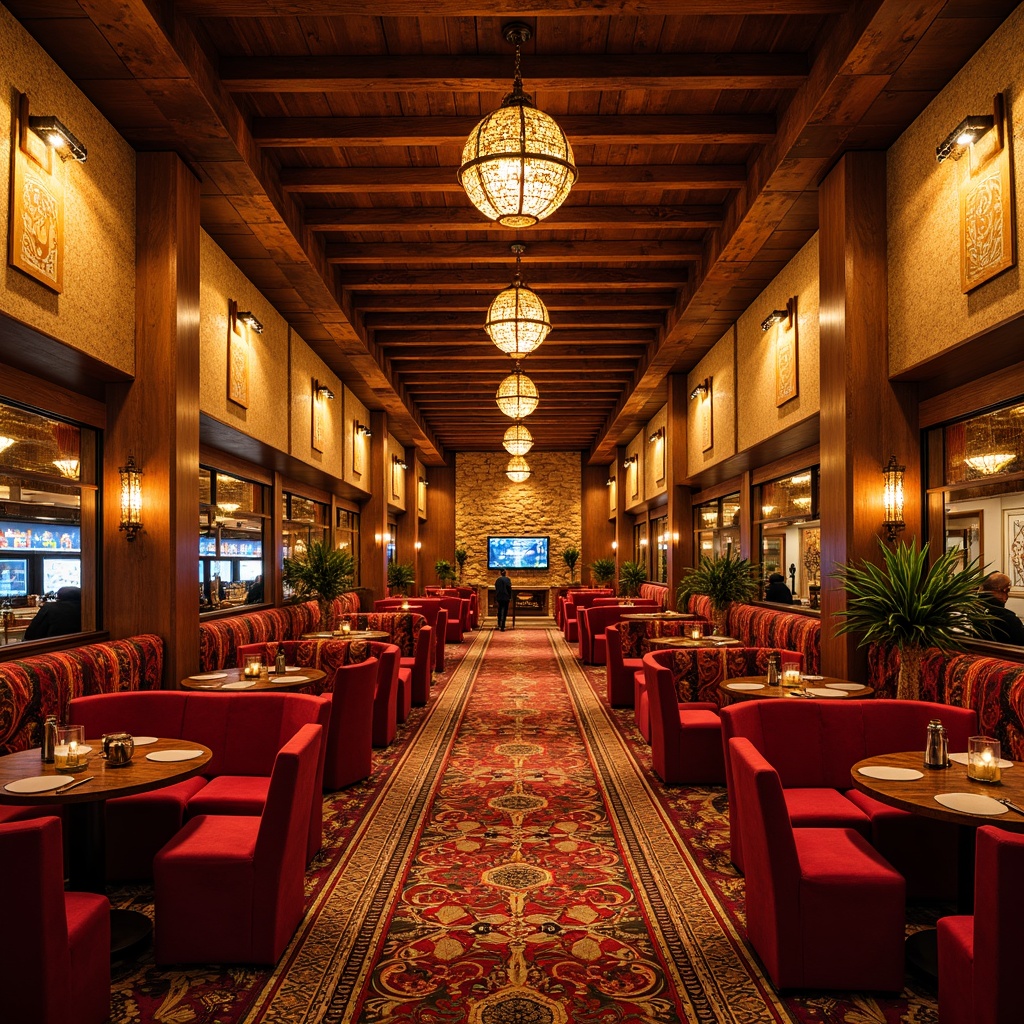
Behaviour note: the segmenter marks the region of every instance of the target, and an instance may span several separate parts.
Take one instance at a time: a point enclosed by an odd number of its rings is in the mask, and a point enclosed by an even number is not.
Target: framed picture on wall
[[[318,382],[314,379],[312,388],[311,409],[312,416],[311,433],[311,446],[315,451],[323,453],[324,448],[325,424],[325,400],[321,396],[318,390]]]
[[[358,429],[360,424],[358,420],[353,420],[352,441],[352,468],[353,472],[360,475],[365,472],[365,462],[366,446],[368,443],[366,436]]]
[[[798,354],[796,320],[794,316],[792,327],[787,330],[781,324],[777,329],[775,353],[776,357],[776,403],[777,407],[797,397],[799,385],[798,374]]]
[[[710,389],[701,398],[698,409],[699,426],[702,452],[708,452],[713,446],[713,404],[712,395]]]
[[[1003,548],[1004,572],[1011,579],[1011,596],[1024,597],[1024,508],[1003,509]]]

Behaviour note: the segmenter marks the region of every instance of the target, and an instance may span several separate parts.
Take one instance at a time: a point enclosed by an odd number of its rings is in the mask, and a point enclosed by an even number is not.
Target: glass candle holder
[[[406,611],[410,610],[410,606],[408,601],[404,601],[401,605],[401,610]]]
[[[968,777],[980,782],[991,783],[998,783],[1001,779],[1000,759],[1001,755],[999,740],[983,736],[973,736],[968,739],[968,758],[967,771]]]
[[[263,667],[263,660],[261,655],[246,655],[243,667],[243,677],[249,679],[256,679],[260,678]]]
[[[341,634],[349,634],[351,631],[351,626],[350,622],[346,621],[341,624]]]
[[[73,770],[85,767],[87,763],[87,753],[84,749],[84,726],[78,725],[71,725],[57,730],[57,740],[54,751],[54,765],[57,770]]]
[[[699,624],[695,624],[690,627],[690,635],[691,639],[698,640],[702,639],[703,635],[702,629]]]
[[[789,688],[796,688],[801,686],[801,673],[799,668],[786,667],[782,673],[782,679],[781,686]]]

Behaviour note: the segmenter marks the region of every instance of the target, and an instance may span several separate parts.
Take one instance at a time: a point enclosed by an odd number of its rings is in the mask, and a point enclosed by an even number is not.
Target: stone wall
[[[579,452],[529,453],[527,459],[533,474],[525,483],[512,483],[504,473],[509,457],[506,453],[468,453],[456,455],[456,539],[468,552],[464,583],[471,586],[492,585],[498,573],[487,570],[487,539],[489,535],[536,535],[549,537],[549,571],[514,571],[509,573],[515,587],[542,587],[560,585],[569,580],[561,554],[567,546],[582,548],[581,487],[581,456]],[[599,555],[582,551],[577,567],[576,580],[584,563]],[[433,569],[431,565],[426,572],[427,581],[433,582]]]

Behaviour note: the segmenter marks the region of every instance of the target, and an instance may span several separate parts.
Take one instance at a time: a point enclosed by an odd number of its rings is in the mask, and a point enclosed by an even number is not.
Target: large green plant
[[[575,583],[576,566],[581,554],[580,550],[574,546],[564,548],[561,554],[564,562],[569,570],[570,578],[570,585]]]
[[[900,672],[897,694],[900,699],[919,699],[920,660],[925,649],[933,646],[945,651],[958,649],[974,634],[983,633],[985,624],[993,619],[978,589],[986,576],[976,559],[958,572],[962,552],[951,548],[928,566],[928,543],[918,550],[916,537],[911,543],[901,542],[892,549],[879,542],[884,564],[880,567],[866,561],[837,566],[830,576],[839,581],[847,593],[846,609],[836,614],[844,620],[837,629],[837,634],[860,633],[860,647],[876,642],[900,648]]]
[[[284,559],[282,578],[284,584],[302,599],[315,599],[320,607],[321,629],[334,629],[333,601],[351,588],[354,576],[354,561],[348,549],[333,548],[325,542],[313,541],[308,546],[304,555]]]
[[[400,563],[393,561],[388,565],[387,576],[387,584],[391,595],[406,595],[415,581],[415,569],[412,563]]]
[[[601,587],[607,586],[614,578],[616,570],[615,560],[610,557],[597,559],[590,564],[591,576],[592,581],[596,586]]]
[[[697,566],[685,569],[676,593],[676,608],[685,612],[689,598],[696,594],[705,595],[710,599],[713,609],[719,613],[724,613],[732,602],[743,602],[753,600],[759,593],[757,569],[747,559],[727,554],[719,556],[700,555]]]
[[[647,581],[647,570],[643,564],[631,561],[626,561],[619,566],[619,585],[621,594],[628,597],[634,597],[638,595],[640,586]]]
[[[450,562],[446,560],[439,560],[435,562],[435,570],[438,579],[442,586],[446,587],[450,586],[456,580],[456,571]]]
[[[468,557],[468,552],[464,547],[460,546],[456,548],[454,555],[458,573],[458,583],[462,585],[465,567]]]

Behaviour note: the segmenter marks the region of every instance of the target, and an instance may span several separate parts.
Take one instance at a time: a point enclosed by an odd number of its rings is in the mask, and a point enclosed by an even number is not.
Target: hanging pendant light
[[[504,39],[515,47],[514,89],[504,99],[500,108],[483,118],[472,131],[464,146],[458,177],[470,200],[486,217],[510,228],[530,227],[553,212],[563,203],[578,176],[570,144],[555,121],[534,107],[531,97],[523,91],[520,65],[522,44],[531,38],[530,26],[514,22],[503,29]]]
[[[505,415],[517,420],[524,418],[535,410],[539,402],[539,394],[533,381],[522,372],[517,365],[515,370],[502,381],[496,393],[496,401],[499,408]]]
[[[521,259],[525,249],[524,245],[517,243],[510,247],[516,258],[516,268],[515,277],[510,286],[499,293],[491,302],[484,327],[492,341],[502,352],[517,360],[526,357],[543,343],[551,329],[551,325],[547,309],[540,296],[521,280]]]
[[[510,455],[517,456],[525,456],[530,450],[534,443],[531,433],[524,424],[516,422],[506,430],[503,440],[503,446]]]
[[[521,483],[526,481],[531,476],[531,469],[523,456],[513,456],[510,460],[506,469],[506,475],[512,482]]]

